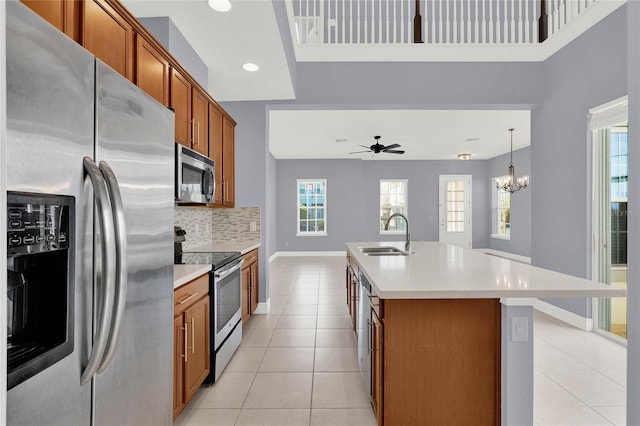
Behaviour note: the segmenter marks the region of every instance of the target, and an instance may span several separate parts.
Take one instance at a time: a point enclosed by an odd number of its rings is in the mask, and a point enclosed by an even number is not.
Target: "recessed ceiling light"
[[[471,158],[471,154],[467,153],[462,153],[457,155],[460,160],[469,160]]]
[[[216,11],[221,12],[225,12],[229,11],[232,7],[232,6],[229,0],[208,0],[208,3],[209,7]]]
[[[259,66],[253,63],[246,63],[242,65],[242,68],[246,71],[251,72],[255,72],[259,70]]]
[[[464,140],[467,142],[472,142],[477,141],[480,139],[476,137],[471,137],[473,138],[468,138]]]
[[[339,138],[335,139],[335,142],[338,143],[344,143],[348,142],[348,139],[344,138]]]

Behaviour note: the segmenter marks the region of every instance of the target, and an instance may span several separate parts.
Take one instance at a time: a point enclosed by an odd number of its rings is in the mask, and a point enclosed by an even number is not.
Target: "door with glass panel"
[[[471,193],[471,175],[440,175],[439,180],[439,241],[467,248],[471,248],[472,244],[471,242],[472,236],[471,228],[472,224]]]
[[[594,278],[603,283],[622,288],[627,287],[627,221],[628,175],[627,127],[625,123],[599,128],[593,130],[594,150],[594,207],[593,211],[594,229]],[[627,334],[627,298],[601,298],[596,300],[595,306],[597,331],[609,332],[626,340]]]

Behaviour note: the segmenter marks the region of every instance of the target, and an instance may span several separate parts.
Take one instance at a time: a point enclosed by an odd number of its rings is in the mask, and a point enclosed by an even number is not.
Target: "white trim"
[[[268,314],[270,310],[271,306],[271,300],[270,298],[265,302],[259,302],[253,314]]]
[[[531,264],[531,258],[524,256],[511,253],[492,249],[486,248],[479,248],[474,250],[487,254],[505,258],[511,260],[519,261],[524,263]]]
[[[628,96],[624,96],[593,108],[589,109],[589,126],[592,131],[617,125],[628,121]]]
[[[404,231],[400,231],[394,230],[390,231],[380,230],[379,235],[404,235],[407,233]]]
[[[490,234],[490,236],[492,239],[509,240],[510,240],[510,235],[502,234]]]
[[[346,251],[278,251],[273,254],[269,259],[269,263],[279,257],[318,257],[341,256],[346,256]]]
[[[591,332],[594,331],[593,319],[589,318],[586,318],[556,306],[538,299],[535,304],[534,308],[539,311],[547,314],[553,317],[576,327],[582,330]]]
[[[305,237],[309,236],[314,237],[324,237],[328,236],[327,232],[297,232],[296,235],[298,237]],[[325,220],[325,229],[326,227],[326,218]]]

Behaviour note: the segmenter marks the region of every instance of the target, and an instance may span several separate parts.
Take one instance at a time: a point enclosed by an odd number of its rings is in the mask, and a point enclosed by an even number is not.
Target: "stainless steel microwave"
[[[215,188],[214,173],[214,161],[203,155],[180,144],[176,144],[175,197],[177,202],[194,203],[208,203],[213,202]]]

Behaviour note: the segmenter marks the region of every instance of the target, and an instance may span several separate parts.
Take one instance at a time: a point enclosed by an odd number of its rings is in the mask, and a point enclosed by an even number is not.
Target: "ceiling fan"
[[[394,148],[398,148],[402,145],[397,144],[393,144],[386,146],[379,143],[381,136],[374,136],[376,143],[370,146],[358,145],[368,150],[362,151],[351,152],[348,154],[364,153],[371,152],[376,154],[381,153],[404,154],[405,150],[397,150]]]

